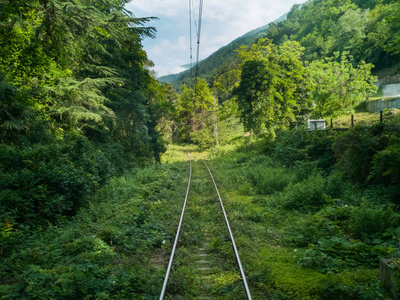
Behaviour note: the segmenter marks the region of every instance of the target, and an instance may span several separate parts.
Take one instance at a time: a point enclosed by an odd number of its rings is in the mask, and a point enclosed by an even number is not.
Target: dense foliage
[[[121,174],[124,168],[158,160],[163,149],[162,142],[156,128],[163,111],[158,95],[158,85],[147,69],[149,62],[141,44],[142,38],[154,36],[154,29],[142,27],[150,18],[138,19],[124,9],[125,1],[88,1],[39,0],[33,1],[1,1],[0,6],[0,204],[0,227],[16,231],[56,222],[60,215],[72,216],[85,201],[86,197],[112,177]]]
[[[278,132],[274,143],[265,138],[245,137],[213,150],[209,155],[211,168],[220,190],[254,299],[391,299],[378,280],[378,263],[381,258],[398,258],[399,207],[400,201],[398,151],[399,133],[381,126],[370,128],[356,128],[348,132],[291,130]],[[45,230],[36,231],[35,235],[3,230],[3,237],[8,235],[20,245],[12,254],[1,258],[1,273],[0,295],[13,298],[30,297],[39,299],[58,298],[146,299],[158,297],[179,217],[188,175],[188,163],[176,163],[188,159],[187,152],[195,159],[205,158],[207,153],[201,153],[193,146],[180,147],[172,146],[163,158],[165,165],[136,169],[119,179],[114,179],[93,196],[87,209],[83,209],[71,220],[66,220]],[[202,228],[219,206],[203,164],[194,161],[193,193],[190,198],[168,290],[172,295],[196,296],[203,287],[199,285],[200,276],[195,270],[193,251],[203,243]],[[242,299],[243,288],[233,265],[232,247],[225,240],[226,230],[222,219],[215,219],[210,231],[211,239],[208,249],[212,255],[217,273],[212,276],[210,290],[214,296]]]
[[[0,3],[0,298],[21,299],[146,299],[158,297],[184,191],[186,164],[175,162],[189,159],[187,153],[205,159],[205,153],[194,153],[199,149],[211,149],[212,166],[228,200],[227,206],[255,299],[386,299],[385,291],[377,280],[378,259],[390,257],[399,265],[398,252],[400,189],[400,136],[397,130],[380,124],[370,127],[357,127],[341,134],[335,131],[311,132],[302,129],[308,116],[318,118],[352,112],[359,103],[376,91],[374,70],[395,66],[399,53],[400,4],[393,0],[311,0],[293,7],[286,21],[270,25],[266,32],[256,31],[257,38],[248,34],[200,65],[204,78],[186,78],[178,93],[170,84],[159,84],[148,69],[151,64],[141,46],[143,38],[153,37],[156,29],[143,27],[150,18],[137,18],[123,8],[128,0],[13,0]],[[177,295],[192,297],[199,291],[199,276],[189,264],[194,260],[185,247],[198,247],[202,240],[201,229],[207,221],[207,213],[217,209],[210,199],[215,197],[205,184],[208,175],[204,168],[195,184],[195,197],[169,288]],[[212,280],[212,295],[240,298],[240,279],[228,262]],[[209,229],[217,236],[210,247],[216,264],[229,260],[231,253],[223,235],[223,222],[215,222]],[[146,168],[150,163],[159,162],[166,143],[172,148],[163,158],[164,164]],[[170,146],[175,142],[196,144],[198,148]],[[242,41],[250,46],[238,49]]]
[[[255,299],[386,299],[392,299],[391,295],[386,293],[379,280],[379,260],[390,257],[393,262],[398,261],[399,213],[400,195],[399,182],[395,179],[399,171],[398,156],[399,132],[379,125],[371,128],[356,128],[348,132],[291,130],[278,132],[274,143],[266,139],[244,138],[245,144],[234,151],[216,149],[211,164],[226,203],[228,213],[237,237],[245,269],[248,270],[249,283]]]
[[[310,61],[314,59],[333,55],[337,51],[349,51],[357,62],[363,60],[375,65],[378,69],[395,65],[398,60],[396,42],[398,38],[399,25],[398,21],[399,11],[398,1],[392,0],[377,0],[369,1],[347,0],[330,0],[326,1],[314,0],[293,7],[288,15],[287,20],[276,25],[272,24],[266,36],[279,44],[289,39],[298,41],[306,48],[305,59]]]
[[[172,165],[133,169],[120,178],[110,180],[108,184],[91,197],[90,204],[71,219],[58,222],[57,226],[51,226],[46,229],[37,230],[32,233],[2,230],[1,237],[11,239],[19,245],[10,254],[2,239],[0,243],[2,250],[0,258],[0,299],[146,299],[158,297],[164,276],[163,268],[164,260],[171,246],[171,240],[174,236],[181,206],[181,198],[176,195],[184,193],[188,170],[187,165],[183,163]]]
[[[245,127],[248,131],[253,130],[256,134],[265,131],[274,132],[272,130],[288,128],[290,124],[296,121],[296,116],[303,115],[309,111],[307,84],[307,76],[306,69],[300,60],[302,50],[299,44],[290,42],[284,44],[280,47],[276,47],[268,40],[260,39],[257,44],[254,44],[248,52],[244,48],[239,54],[242,62],[241,73],[241,78],[239,86],[234,90],[243,122]]]

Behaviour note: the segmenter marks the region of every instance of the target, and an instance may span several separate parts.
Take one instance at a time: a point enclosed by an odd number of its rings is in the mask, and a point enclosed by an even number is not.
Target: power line
[[[193,18],[196,31],[196,36],[198,36],[198,28],[196,19],[196,15],[195,6],[193,0],[191,0],[193,10],[192,14],[193,12]]]
[[[198,76],[198,65],[199,61],[200,43],[201,34],[202,20],[203,2],[203,0],[200,0],[199,13],[199,19],[197,35],[197,49],[196,66],[196,79]]]
[[[201,30],[202,22],[203,4],[203,0],[200,0],[199,11],[198,25],[197,34],[197,54],[196,61],[195,80],[195,99],[197,96],[197,84],[199,73],[199,60],[200,46]],[[194,105],[195,107],[196,110],[196,105]]]
[[[190,33],[190,69],[191,73],[190,78],[194,77],[193,76],[193,70],[192,72],[193,66],[193,56],[192,39],[192,0],[189,0],[189,15]]]

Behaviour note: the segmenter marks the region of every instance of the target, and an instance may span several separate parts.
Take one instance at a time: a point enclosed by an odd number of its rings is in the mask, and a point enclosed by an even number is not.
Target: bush
[[[269,151],[271,155],[282,163],[283,165],[288,167],[293,165],[295,162],[300,161],[308,160],[309,158],[306,147],[309,145],[311,139],[309,131],[303,130],[291,130],[289,131],[282,131],[278,133],[275,140],[272,145],[271,150]]]
[[[300,161],[315,161],[317,166],[324,169],[331,169],[335,161],[333,153],[332,145],[335,137],[335,133],[330,131],[314,131],[310,132],[303,129],[296,129],[298,130],[283,131],[279,133],[271,147],[269,153],[286,166],[291,166]]]
[[[0,213],[0,221],[11,216],[17,224],[23,224],[35,226],[49,222],[54,223],[60,215],[72,216],[85,203],[87,196],[113,176],[119,174],[119,170],[104,152],[95,149],[93,144],[83,137],[66,136],[63,140],[45,145],[38,144],[27,147],[21,147],[5,145],[0,145],[0,205],[3,209]],[[115,149],[110,155],[116,153]]]
[[[213,133],[210,129],[206,128],[205,129],[194,132],[190,134],[190,137],[192,141],[195,145],[198,145],[200,149],[207,149],[212,147],[216,145],[215,137],[214,137]]]
[[[355,129],[347,132],[338,137],[335,141],[334,146],[334,150],[338,163],[342,170],[354,180],[360,182],[365,182],[370,173],[372,163],[372,159],[375,154],[386,147],[388,142],[387,136],[381,136],[381,132],[375,132],[374,130],[366,128],[355,128]]]
[[[319,209],[324,205],[326,197],[325,192],[325,180],[320,174],[308,177],[306,180],[294,184],[290,184],[286,187],[282,193],[281,197],[281,204],[284,208],[293,210],[308,211],[315,211]]]
[[[369,205],[364,202],[359,206],[351,207],[351,214],[349,222],[349,231],[352,237],[356,239],[364,239],[371,236],[376,237],[384,232],[389,228],[398,227],[399,222],[399,218],[398,213],[394,212],[393,206],[386,207]]]
[[[284,231],[285,232],[284,236],[286,241],[291,245],[298,247],[306,247],[317,242],[321,238],[325,237],[327,235],[331,234],[329,226],[333,223],[327,219],[318,215],[312,215],[306,214],[298,217],[299,218],[291,219]]]
[[[369,178],[376,182],[381,183],[397,185],[400,185],[400,139],[397,139],[397,141],[383,150],[378,152],[373,156],[373,160],[371,174]]]
[[[251,183],[256,189],[258,193],[266,195],[270,195],[276,192],[281,191],[290,183],[296,180],[296,174],[284,168],[274,168],[268,167],[264,164],[259,164],[257,165],[251,165],[246,168],[246,177],[249,183]]]

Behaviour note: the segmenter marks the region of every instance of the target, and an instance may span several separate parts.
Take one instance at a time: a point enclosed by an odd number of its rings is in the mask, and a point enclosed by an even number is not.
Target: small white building
[[[325,130],[326,128],[326,120],[322,119],[316,119],[314,120],[308,119],[308,127],[310,131],[317,130]]]
[[[383,98],[388,97],[396,97],[400,98],[400,84],[388,84],[383,87]]]

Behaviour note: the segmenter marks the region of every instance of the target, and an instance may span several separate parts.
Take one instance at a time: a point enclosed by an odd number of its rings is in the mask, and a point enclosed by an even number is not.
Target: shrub
[[[256,188],[257,192],[261,194],[268,195],[272,194],[278,191],[282,191],[288,184],[296,180],[296,174],[284,168],[274,168],[268,167],[264,164],[260,164],[256,165],[250,165],[250,167],[246,169],[246,177],[251,184]]]
[[[376,182],[381,183],[397,185],[400,185],[400,140],[397,140],[396,143],[389,146],[385,149],[376,153],[373,158],[372,167],[370,178]]]
[[[194,132],[190,134],[190,137],[192,141],[195,145],[198,145],[200,149],[207,149],[212,147],[215,146],[216,142],[213,133],[210,129],[206,128],[205,129]]]
[[[291,166],[297,161],[309,160],[308,154],[306,148],[310,142],[310,133],[305,130],[292,130],[288,131],[282,131],[278,133],[276,138],[271,147],[270,154],[278,160],[285,166]]]
[[[325,188],[325,180],[320,174],[308,177],[305,181],[294,184],[290,184],[286,187],[282,193],[281,198],[281,204],[284,208],[294,210],[309,211],[313,211],[317,210],[321,208],[325,202],[326,196],[324,192]]]
[[[306,214],[298,217],[299,218],[291,219],[284,231],[284,239],[290,244],[297,247],[307,247],[308,245],[316,243],[319,239],[331,233],[328,225],[331,225],[331,223],[328,219],[324,218],[319,215],[312,215]]]
[[[0,145],[0,205],[3,209],[0,213],[0,221],[4,220],[6,215],[11,216],[19,224],[35,226],[49,222],[54,223],[60,215],[73,216],[85,202],[88,196],[111,177],[119,174],[119,170],[105,153],[95,149],[94,145],[85,138],[66,135],[63,140],[45,145],[38,144],[27,147]],[[116,154],[116,148],[109,155]]]
[[[329,169],[333,166],[335,161],[333,153],[332,145],[335,137],[335,133],[330,131],[316,131],[310,132],[304,129],[296,129],[298,130],[283,131],[278,134],[274,142],[270,148],[270,153],[285,166],[291,166],[300,161],[315,161],[318,167],[325,169]]]
[[[364,182],[367,178],[369,176],[372,164],[372,159],[375,154],[386,147],[388,141],[386,136],[381,136],[380,132],[376,132],[367,128],[355,128],[355,129],[347,132],[338,137],[335,141],[334,146],[334,150],[338,163],[342,170],[354,180],[360,182]]]
[[[399,222],[399,218],[398,213],[394,212],[393,206],[386,207],[369,205],[364,202],[359,206],[355,206],[351,208],[351,214],[349,222],[349,231],[352,237],[358,239],[365,238],[369,236],[374,235],[380,234],[384,232],[388,229],[392,227],[398,227]]]

